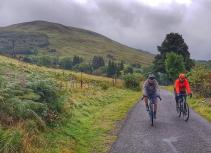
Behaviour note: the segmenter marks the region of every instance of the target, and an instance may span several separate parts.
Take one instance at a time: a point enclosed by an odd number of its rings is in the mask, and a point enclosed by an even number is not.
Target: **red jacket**
[[[186,78],[182,83],[178,78],[175,82],[175,87],[174,87],[177,94],[179,94],[181,92],[186,92],[186,90],[189,95],[191,92],[190,86],[188,81]]]

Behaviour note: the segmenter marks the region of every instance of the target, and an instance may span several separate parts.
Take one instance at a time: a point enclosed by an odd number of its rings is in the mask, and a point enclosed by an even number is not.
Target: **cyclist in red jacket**
[[[179,78],[175,81],[174,89],[175,93],[176,107],[178,107],[178,102],[180,94],[184,94],[188,93],[189,96],[192,96],[192,94],[190,86],[188,81],[186,77],[185,78],[185,74],[179,74]]]

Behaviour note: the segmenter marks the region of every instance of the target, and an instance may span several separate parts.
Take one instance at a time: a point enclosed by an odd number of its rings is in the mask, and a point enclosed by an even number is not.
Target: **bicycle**
[[[187,122],[189,118],[189,114],[190,116],[189,111],[189,106],[187,102],[187,95],[185,94],[180,94],[179,97],[178,102],[177,113],[179,117],[183,116],[183,119]]]
[[[143,101],[144,97],[147,97],[148,99],[149,112],[149,116],[151,121],[151,126],[154,126],[154,121],[155,117],[154,114],[155,110],[154,112],[154,106],[153,108],[154,104],[153,99],[154,97],[144,96],[142,98]],[[161,100],[162,100],[160,96],[156,96],[156,98],[159,98],[161,102]]]

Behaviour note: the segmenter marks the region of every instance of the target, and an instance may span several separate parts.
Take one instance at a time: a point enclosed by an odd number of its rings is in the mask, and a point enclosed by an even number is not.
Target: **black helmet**
[[[154,74],[149,74],[148,79],[152,80],[156,78]]]

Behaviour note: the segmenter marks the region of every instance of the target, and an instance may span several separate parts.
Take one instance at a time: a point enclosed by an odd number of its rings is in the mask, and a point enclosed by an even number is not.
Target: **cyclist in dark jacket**
[[[154,111],[154,116],[156,119],[157,105],[157,97],[160,97],[160,91],[158,83],[156,80],[154,75],[152,74],[151,73],[148,77],[148,78],[144,83],[143,87],[143,91],[144,99],[146,107],[146,110],[149,111],[148,101],[148,97],[152,98],[153,101],[152,102],[154,103],[154,107],[155,113]]]

